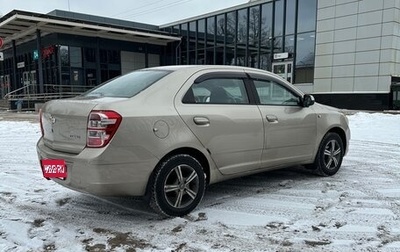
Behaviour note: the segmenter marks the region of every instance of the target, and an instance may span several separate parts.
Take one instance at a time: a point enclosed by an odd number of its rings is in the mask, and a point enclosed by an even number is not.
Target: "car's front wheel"
[[[322,140],[316,157],[313,165],[312,166],[313,170],[318,174],[322,176],[331,176],[337,173],[341,165],[343,159],[344,153],[343,143],[341,137],[336,133],[331,132],[326,134]]]
[[[189,155],[183,154],[178,154],[170,157],[159,165],[155,173],[150,190],[150,206],[158,213],[165,216],[183,216],[191,212],[199,203],[204,195],[205,187],[205,176],[201,164],[196,159]]]

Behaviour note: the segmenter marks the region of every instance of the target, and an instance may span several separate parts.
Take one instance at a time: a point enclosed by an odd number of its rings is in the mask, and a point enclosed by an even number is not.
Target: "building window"
[[[226,27],[226,33],[227,31],[226,37],[225,58],[225,64],[228,65],[235,65],[235,49],[236,39],[238,36],[236,28],[238,19],[236,10],[231,12],[227,13],[226,18],[227,16]]]
[[[216,64],[221,65],[223,65],[225,56],[224,51],[225,43],[225,39],[228,40],[228,36],[229,36],[226,32],[227,26],[225,20],[225,15],[223,14],[217,16],[216,25]]]
[[[296,8],[296,0],[286,0],[286,20],[285,25],[286,23],[285,29],[285,33],[286,35],[290,35],[295,33],[295,26]]]
[[[304,32],[315,31],[316,27],[316,18],[317,4],[317,0],[298,0],[298,13],[297,32],[300,33]]]
[[[248,37],[248,9],[242,9],[238,11],[238,15],[237,36],[237,54],[236,65],[242,66],[246,66],[247,49]]]
[[[196,21],[194,21],[189,23],[189,38],[190,42],[189,46],[189,50],[196,50]]]
[[[297,37],[296,69],[295,74],[296,74],[295,79],[295,83],[313,83],[314,72],[315,50],[315,32],[306,33],[298,34]]]
[[[70,66],[72,67],[76,67],[81,68],[82,66],[82,55],[81,48],[79,47],[70,47]]]
[[[272,35],[273,13],[272,3],[266,3],[268,4],[263,4],[261,7],[261,32],[260,37],[261,35],[260,57],[260,68],[266,70],[271,70],[271,54],[272,46],[271,48]]]
[[[60,46],[59,49],[61,65],[63,67],[68,67],[70,66],[69,55],[69,50],[68,46]]]
[[[94,48],[84,48],[85,56],[85,61],[88,62],[95,63],[96,61],[96,52]]]
[[[283,0],[279,0],[275,1],[275,18],[274,33],[274,37],[282,36],[283,34],[284,9],[284,5]]]
[[[213,16],[208,18],[207,17],[207,21],[206,34],[207,32],[206,39],[206,64],[215,64],[215,35],[216,27],[215,16]]]
[[[205,19],[201,19],[197,21],[197,64],[205,64],[205,55],[204,51],[205,45],[206,23]]]

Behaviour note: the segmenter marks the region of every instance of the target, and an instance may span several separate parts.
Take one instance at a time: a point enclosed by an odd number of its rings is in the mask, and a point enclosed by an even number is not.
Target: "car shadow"
[[[288,188],[294,184],[312,180],[316,180],[319,178],[307,169],[298,166],[278,170],[265,172],[220,182],[209,186],[206,190],[205,195],[198,208],[203,209],[218,204],[222,201],[228,201],[232,198],[251,196],[263,193],[270,193],[281,189],[284,187]],[[161,220],[165,218],[154,213],[143,198],[133,197],[101,197],[79,193],[68,202],[68,206],[81,211],[85,211],[102,215],[113,215],[114,218],[120,218],[126,220],[134,218],[136,220]]]

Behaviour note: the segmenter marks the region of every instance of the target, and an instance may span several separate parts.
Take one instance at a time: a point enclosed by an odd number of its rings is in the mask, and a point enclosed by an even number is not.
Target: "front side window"
[[[290,91],[283,86],[273,81],[265,80],[254,80],[254,83],[259,99],[261,105],[275,105],[294,106],[298,106],[300,103],[300,97]]]
[[[184,97],[183,102],[184,103],[215,104],[248,104],[249,102],[247,94],[244,83],[242,79],[220,78],[215,79],[208,79],[199,83],[193,84]]]

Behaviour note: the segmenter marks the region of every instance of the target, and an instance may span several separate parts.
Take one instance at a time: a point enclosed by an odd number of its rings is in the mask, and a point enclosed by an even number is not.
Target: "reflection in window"
[[[285,47],[284,51],[289,53],[291,58],[291,55],[294,51],[294,35],[289,35],[291,36],[286,36],[285,39]]]
[[[236,11],[232,11],[232,12],[227,13],[226,18],[227,16],[226,29],[227,32],[226,37],[226,43],[225,54],[220,61],[224,64],[229,65],[234,65],[235,63],[235,53],[234,55],[235,47],[235,42],[237,34],[236,33],[236,24],[237,18]],[[219,48],[218,51],[222,51],[223,54],[223,48]],[[219,57],[217,54],[217,61],[219,60],[218,57]]]
[[[282,52],[283,44],[282,46],[283,41],[282,37],[275,37],[273,41],[273,51],[274,53],[278,53]]]
[[[205,19],[200,19],[202,20],[198,20],[198,38],[201,39],[199,38],[204,39],[205,37]]]
[[[260,102],[260,104],[265,105],[277,105],[292,106],[296,106],[300,103],[300,98],[295,94],[281,85],[272,81],[262,80],[254,80],[254,82]]]
[[[317,4],[317,0],[299,0],[298,3],[298,33],[313,31],[316,29],[316,16]]]
[[[236,13],[234,10],[233,12],[227,13],[227,21],[226,25],[227,35],[226,33],[227,40],[227,44],[231,44],[232,46],[235,42],[236,36],[237,35],[236,30]]]
[[[184,103],[217,104],[248,104],[249,102],[247,94],[243,80],[239,79],[231,79],[220,78],[216,79],[209,79],[200,83],[193,84],[184,97],[183,100]]]
[[[211,45],[213,45],[215,32],[215,16],[214,16],[207,18],[207,43]]]
[[[84,48],[85,58],[86,62],[96,62],[96,52],[94,48]]]
[[[205,36],[205,31],[206,33],[205,26],[205,19],[202,19],[197,21],[198,30],[197,35],[198,41],[198,45],[197,49],[203,49],[205,46],[205,40],[204,42]]]
[[[275,37],[284,35],[283,34],[283,25],[284,9],[283,0],[279,0],[275,1],[275,18],[274,35]],[[305,0],[307,1],[309,0]]]
[[[70,47],[70,63],[71,67],[82,67],[82,55],[81,48],[79,47]]]
[[[180,30],[179,25],[175,25],[174,27],[173,25],[172,32],[178,34],[180,33]]]
[[[248,33],[247,26],[247,21],[248,17],[247,13],[247,9],[243,9],[238,11],[238,23],[237,38],[237,42],[238,46],[242,45],[242,46],[247,44],[247,31]]]
[[[218,15],[217,18],[217,33],[218,37],[226,35],[225,34],[225,16],[223,15]]]
[[[296,10],[296,0],[286,0],[286,27],[285,31],[286,35],[294,34],[295,30],[295,20],[296,14],[295,16]]]
[[[189,50],[195,50],[196,48],[196,28],[197,26],[196,21],[193,21],[189,23],[189,36],[188,38],[190,42],[189,45]],[[195,64],[193,61],[191,64]],[[191,58],[190,60],[192,60]],[[193,59],[194,61],[194,58]]]
[[[68,46],[60,46],[59,49],[60,59],[62,68],[63,67],[69,67],[70,65],[68,52],[69,50],[68,51]]]
[[[249,42],[248,61],[247,66],[252,67],[259,67],[258,49],[259,45],[260,33],[260,8],[259,6],[255,6],[250,8],[249,13],[249,39],[248,37]]]
[[[260,17],[260,13],[259,6],[255,6],[255,7],[250,8],[249,17],[249,46],[256,46],[258,45],[259,37],[259,31]]]
[[[193,21],[189,23],[189,32],[190,30],[189,36],[191,37],[195,37],[196,29],[196,21]]]
[[[238,17],[237,38],[237,54],[236,65],[242,66],[246,66],[247,64],[246,59],[246,48],[248,36],[248,32],[247,25],[248,20],[247,9],[243,9],[238,11]]]
[[[271,48],[270,44],[272,36],[272,19],[273,15],[272,10],[272,3],[262,4],[262,8],[261,12],[262,14],[261,27],[261,42],[262,50],[270,49]]]
[[[297,42],[296,67],[296,76],[295,83],[313,83],[314,71],[315,47],[315,32],[308,33],[298,34],[297,38]]]
[[[271,70],[271,53],[272,47],[271,49],[272,35],[273,13],[273,7],[272,3],[267,3],[262,5],[261,12],[261,44],[260,53],[261,51],[260,58],[260,68],[266,70]]]

